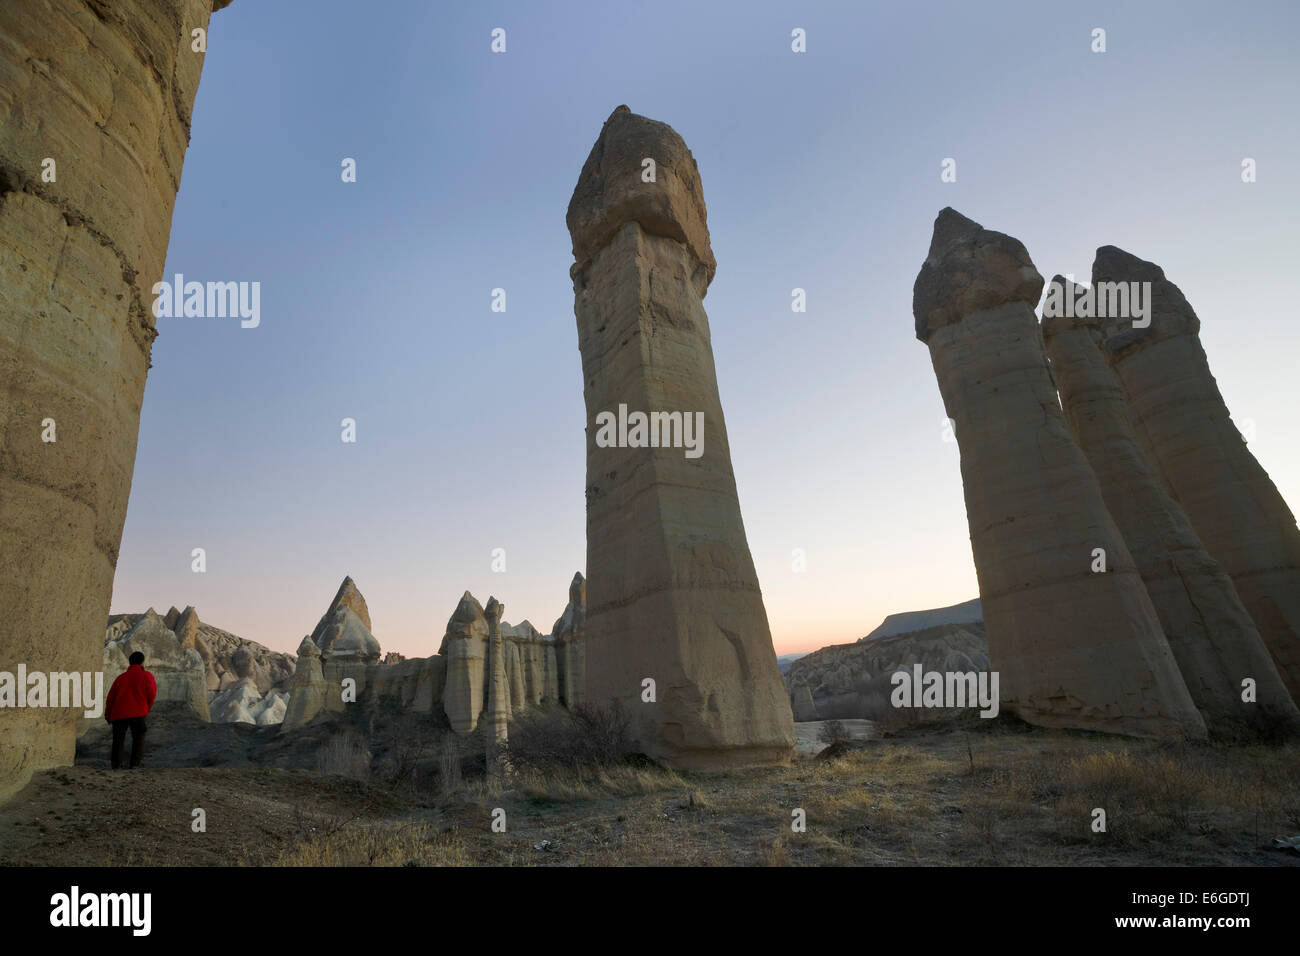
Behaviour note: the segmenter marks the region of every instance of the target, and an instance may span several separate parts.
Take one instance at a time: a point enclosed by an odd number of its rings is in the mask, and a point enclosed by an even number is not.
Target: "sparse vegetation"
[[[562,712],[532,728],[523,720],[511,726],[513,770],[503,781],[485,777],[482,738],[452,734],[438,721],[422,725],[431,750],[423,769],[438,786],[407,786],[399,748],[385,745],[388,725],[377,721],[375,739],[363,738],[364,722],[317,727],[308,767],[318,760],[323,770],[189,766],[134,775],[81,766],[38,773],[25,797],[0,808],[0,862],[116,866],[149,862],[160,865],[727,865],[1151,865],[1298,864],[1300,855],[1272,848],[1273,838],[1300,833],[1300,746],[1181,745],[1034,728],[1012,719],[924,722],[886,739],[835,743],[818,758],[801,758],[789,767],[699,775],[671,770],[628,752],[625,725],[607,715],[587,714],[567,722]],[[209,828],[202,841],[177,837],[174,806],[206,808]],[[361,778],[362,757],[374,750],[376,772]],[[496,807],[507,814],[505,832],[490,829]],[[293,755],[281,738],[267,737],[272,753]],[[790,829],[795,809],[806,813],[806,832]],[[187,731],[227,740],[228,727]],[[1097,808],[1106,810],[1106,831],[1092,829]],[[533,739],[546,744],[531,756],[520,748]]]
[[[627,715],[616,705],[605,707],[587,704],[568,710],[556,708],[526,717],[511,724],[507,749],[509,762],[513,769],[523,774],[548,774],[556,772],[607,767],[617,764],[632,753]]]
[[[317,770],[325,774],[338,774],[360,780],[368,780],[371,770],[371,751],[366,738],[352,728],[344,728],[334,732],[320,749],[317,756]]]
[[[851,735],[843,723],[837,719],[831,719],[823,722],[819,732],[819,740],[829,745],[844,741],[851,740]]]

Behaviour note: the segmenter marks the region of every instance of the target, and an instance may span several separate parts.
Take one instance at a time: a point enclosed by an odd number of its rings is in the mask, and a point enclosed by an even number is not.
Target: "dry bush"
[[[317,753],[317,771],[326,774],[338,774],[360,780],[366,780],[370,778],[371,751],[365,738],[355,730],[348,728],[336,732],[324,743]]]
[[[822,726],[819,731],[819,740],[829,746],[838,742],[846,742],[851,739],[851,735],[843,723],[837,719],[831,719],[823,722]]]
[[[401,716],[393,726],[388,736],[388,743],[378,772],[383,781],[393,790],[403,788],[413,791],[419,789],[422,784],[421,777],[428,777],[426,761],[430,747],[429,736],[410,714]]]
[[[509,765],[520,774],[548,774],[558,771],[609,766],[622,762],[632,752],[628,717],[617,704],[607,707],[585,704],[569,710],[558,708],[524,717],[511,725],[506,749]]]

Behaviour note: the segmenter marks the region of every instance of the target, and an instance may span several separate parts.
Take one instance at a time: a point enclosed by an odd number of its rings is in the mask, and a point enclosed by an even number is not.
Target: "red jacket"
[[[146,716],[153,705],[157,692],[156,680],[152,674],[144,669],[142,665],[130,665],[127,670],[115,679],[108,693],[105,704],[105,716],[110,721]]]

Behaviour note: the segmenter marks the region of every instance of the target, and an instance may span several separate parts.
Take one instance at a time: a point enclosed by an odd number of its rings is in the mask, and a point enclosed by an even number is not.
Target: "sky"
[[[565,212],[581,167],[605,119],[618,104],[673,126],[692,150],[702,177],[717,275],[705,298],[739,498],[778,654],[857,640],[890,613],[948,605],[977,596],[956,444],[943,439],[945,416],[926,347],[914,339],[911,288],[944,205],[1024,242],[1040,273],[1088,278],[1095,247],[1111,243],[1159,264],[1197,310],[1212,371],[1236,420],[1254,432],[1250,447],[1294,509],[1300,505],[1300,452],[1295,415],[1300,331],[1291,281],[1300,249],[1300,126],[1294,122],[1300,63],[1294,52],[1300,7],[1292,3],[729,3],[258,2],[238,0],[214,16],[171,233],[166,272],[191,280],[260,282],[260,325],[244,329],[237,318],[159,318],[111,610],[196,606],[200,619],[277,650],[294,652],[349,574],[365,596],[380,645],[412,657],[434,654],[461,593],[503,601],[506,620],[548,630],[563,610],[574,570],[585,570],[585,420]],[[1255,159],[1257,181],[1242,183],[1242,159]],[[792,289],[805,289],[807,312],[792,312]],[[342,182],[343,159],[356,160],[356,182]],[[956,160],[956,182],[940,182],[946,158]],[[491,51],[493,29],[505,29],[505,53]],[[342,442],[342,419],[355,419],[355,442]],[[791,50],[794,29],[806,31],[806,53]],[[192,549],[204,548],[206,571],[192,571]],[[506,290],[505,312],[491,311],[496,288]],[[1105,29],[1106,52],[1093,52],[1095,28]]]

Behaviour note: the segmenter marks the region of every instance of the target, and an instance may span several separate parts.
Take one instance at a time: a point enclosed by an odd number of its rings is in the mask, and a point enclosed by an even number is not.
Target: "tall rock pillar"
[[[741,517],[703,299],[715,271],[699,173],[685,142],[670,127],[618,107],[606,122],[582,170],[566,215],[576,261],[571,270],[587,413],[587,699],[594,704],[618,703],[629,717],[642,750],[679,768],[710,769],[787,761],[793,753],[793,723]]]
[[[1300,717],[1247,610],[1243,606],[1229,576],[1206,551],[1181,508],[1172,500],[1142,447],[1132,425],[1122,387],[1101,351],[1103,318],[1097,316],[1093,294],[1057,275],[1049,287],[1042,325],[1045,344],[1070,430],[1097,475],[1105,503],[1134,559],[1182,675],[1212,737],[1246,739],[1300,730]],[[1255,681],[1254,701],[1243,701],[1243,680]]]
[[[486,706],[486,725],[484,729],[486,752],[486,764],[489,774],[499,775],[504,771],[505,755],[510,714],[510,691],[505,658],[505,644],[501,630],[501,621],[505,607],[491,595],[484,611],[488,629],[488,680]]]
[[[162,277],[170,227],[204,55],[192,51],[192,30],[207,28],[211,12],[230,0],[56,0],[46,3],[0,3],[0,383],[0,548],[5,570],[0,577],[0,671],[98,671],[136,449],[140,408],[155,330],[151,288]],[[24,785],[34,770],[73,762],[76,709],[0,710],[0,800]]]
[[[1123,385],[1140,439],[1206,548],[1231,577],[1245,607],[1249,611],[1293,699],[1300,703],[1300,533],[1294,515],[1235,427],[1211,371],[1199,337],[1199,319],[1177,286],[1167,280],[1161,268],[1115,247],[1099,247],[1092,271],[1093,282],[1150,282],[1149,326],[1134,329],[1132,321],[1108,323],[1107,354]]]
[[[929,253],[913,287],[916,336],[928,345],[947,414],[955,424],[971,540],[993,668],[999,670],[1002,702],[1030,723],[1157,737],[1206,737],[1205,726],[1189,695],[1132,558],[1106,508],[1095,475],[1068,430],[1051,381],[1035,311],[1044,282],[1020,241],[984,228],[949,208],[937,217]],[[1106,572],[1094,572],[1097,548],[1105,550]]]

